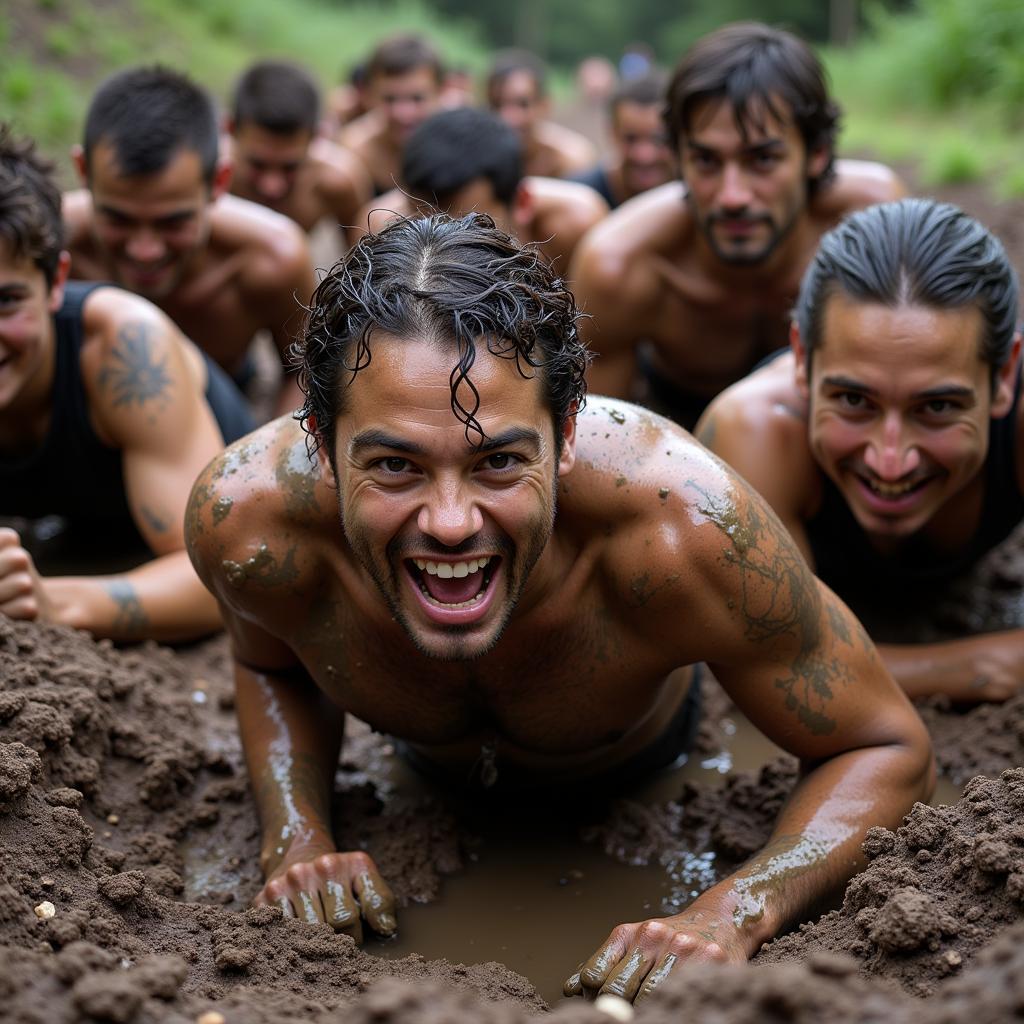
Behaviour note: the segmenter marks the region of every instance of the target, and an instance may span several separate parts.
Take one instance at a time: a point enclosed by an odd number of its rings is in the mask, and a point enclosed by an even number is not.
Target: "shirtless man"
[[[423,216],[439,210],[458,217],[473,211],[489,214],[501,228],[525,243],[535,243],[563,275],[567,270],[575,247],[583,235],[609,212],[606,204],[590,187],[550,178],[522,177],[521,145],[517,133],[487,111],[466,107],[437,113],[415,131],[406,145],[402,166],[403,186],[371,202],[360,216],[359,223],[376,232],[396,216]]]
[[[61,623],[116,640],[187,640],[213,631],[221,626],[216,605],[194,573],[185,551],[183,520],[188,491],[198,471],[223,448],[222,433],[233,441],[252,428],[243,397],[222,371],[207,360],[150,302],[115,287],[67,282],[69,257],[62,249],[61,194],[52,179],[52,167],[41,160],[30,143],[15,142],[0,125],[0,515],[31,520],[53,515],[65,517],[75,539],[94,556],[103,539],[114,539],[113,557],[132,555],[148,547],[149,557],[138,568],[117,575],[41,577],[18,532],[0,528],[0,615]]]
[[[667,80],[664,74],[652,71],[642,77],[624,80],[614,91],[607,107],[612,149],[610,158],[572,175],[569,179],[595,188],[612,210],[634,196],[671,181],[676,176],[675,157],[665,128],[663,112]]]
[[[234,171],[231,181],[232,193],[287,215],[308,233],[328,217],[340,230],[345,249],[349,245],[348,229],[357,222],[358,211],[374,192],[367,169],[358,158],[319,134],[320,100],[318,88],[308,71],[287,62],[263,61],[249,67],[235,85],[227,127],[230,138],[231,161]]]
[[[398,182],[403,148],[411,133],[439,107],[445,75],[441,58],[430,43],[419,35],[407,34],[389,38],[378,44],[366,66],[365,92],[368,112],[345,126],[339,136],[340,143],[358,156],[370,171],[376,194],[382,194],[394,188]]]
[[[212,102],[205,92],[176,71],[156,67],[128,69],[108,79],[94,96],[87,115],[83,147],[74,154],[85,189],[64,196],[64,217],[74,279],[116,282],[154,302],[244,388],[252,372],[249,350],[255,333],[267,329],[286,367],[287,350],[301,321],[302,308],[315,284],[305,235],[297,225],[280,214],[225,193],[231,177],[230,164],[218,161],[218,128]],[[292,374],[285,377],[276,404],[281,413],[302,400]]]
[[[1001,244],[982,226],[952,206],[924,200],[905,200],[859,212],[825,237],[801,287],[792,332],[792,350],[728,389],[710,406],[698,429],[700,437],[766,497],[822,579],[864,616],[892,617],[886,601],[905,610],[929,605],[941,584],[966,571],[1024,520],[1024,402],[1020,401],[1020,336],[1016,331],[1018,283]],[[941,692],[959,700],[1003,700],[1024,686],[1024,629],[937,643],[884,645],[879,648],[893,676],[912,697]]]
[[[559,178],[587,168],[595,162],[596,152],[589,140],[577,132],[549,120],[550,102],[547,92],[546,71],[539,59],[527,51],[509,50],[499,54],[492,65],[486,81],[487,101],[492,111],[519,134],[523,148],[524,173],[528,175]]]
[[[280,418],[215,460],[196,483],[187,514],[188,545],[198,572],[220,601],[232,642],[241,734],[261,820],[264,885],[256,900],[360,936],[362,918],[379,934],[396,931],[395,902],[368,853],[338,850],[331,829],[331,797],[344,713],[402,740],[411,757],[453,784],[497,793],[529,784],[570,799],[599,798],[672,762],[692,739],[696,724],[691,665],[705,659],[741,709],[768,735],[802,760],[806,770],[764,851],[675,916],[620,925],[565,986],[570,993],[610,991],[632,1000],[658,984],[678,960],[744,961],[781,928],[804,917],[863,862],[859,847],[869,826],[894,827],[931,785],[929,741],[921,723],[848,610],[814,579],[789,536],[756,494],[677,426],[636,406],[599,398],[581,413],[586,352],[578,340],[574,299],[548,265],[477,215],[456,221],[439,216],[396,222],[361,240],[317,290],[303,348],[304,422]]]
[[[587,340],[598,354],[589,377],[592,391],[620,396],[633,395],[690,428],[713,396],[749,371],[759,359],[785,343],[788,312],[821,235],[853,209],[902,196],[903,188],[891,171],[877,164],[844,161],[833,167],[833,144],[839,110],[828,96],[822,68],[811,50],[795,36],[754,23],[731,24],[696,42],[676,70],[668,88],[668,125],[684,181],[667,184],[625,203],[591,233],[578,250],[571,276],[580,305],[592,317],[586,328]]]

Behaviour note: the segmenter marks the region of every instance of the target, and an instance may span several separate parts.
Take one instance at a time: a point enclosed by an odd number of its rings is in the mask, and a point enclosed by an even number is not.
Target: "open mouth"
[[[440,609],[449,610],[469,609],[481,605],[488,594],[492,579],[501,559],[496,556],[482,556],[472,559],[456,561],[437,561],[415,558],[406,560],[406,565],[413,580],[428,603]]]
[[[861,482],[875,495],[885,500],[892,501],[897,501],[919,492],[933,479],[929,476],[909,481],[889,483],[871,478],[860,477]]]

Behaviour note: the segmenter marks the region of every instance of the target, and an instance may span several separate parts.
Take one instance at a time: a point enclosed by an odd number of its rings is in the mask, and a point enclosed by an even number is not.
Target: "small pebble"
[[[40,879],[40,886],[46,889],[53,888],[56,883],[54,879],[47,876],[45,876]]]
[[[594,1004],[594,1008],[615,1020],[624,1022],[633,1020],[635,1013],[633,1005],[619,996],[609,993],[605,993],[598,996]]]
[[[56,914],[56,909],[53,903],[49,901],[44,901],[34,907],[34,911],[37,917],[41,919],[48,919],[53,918]]]
[[[220,1013],[216,1011],[207,1011],[196,1017],[196,1024],[226,1024],[226,1018]]]
[[[119,822],[119,815],[112,813],[107,816],[106,820],[108,824],[113,825],[117,825]]]

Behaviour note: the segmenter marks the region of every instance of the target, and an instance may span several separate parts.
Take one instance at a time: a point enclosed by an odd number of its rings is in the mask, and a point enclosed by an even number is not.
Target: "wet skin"
[[[608,795],[587,779],[611,770],[655,740],[685,695],[688,665],[706,659],[744,712],[771,738],[804,760],[808,771],[765,853],[675,917],[618,926],[569,989],[643,995],[684,958],[742,959],[854,870],[867,826],[893,825],[930,786],[929,745],[921,723],[885,673],[855,620],[810,574],[791,541],[755,495],[674,425],[627,404],[596,398],[557,444],[540,383],[519,378],[513,364],[479,350],[471,376],[480,393],[480,420],[493,447],[476,448],[451,412],[448,380],[454,356],[444,346],[376,337],[371,361],[347,388],[331,464],[325,453],[309,464],[299,426],[284,418],[266,426],[210,464],[193,491],[186,523],[192,560],[222,605],[235,652],[240,727],[263,825],[262,864],[268,880],[257,902],[282,902],[290,912],[358,931],[357,909],[376,932],[395,930],[394,901],[367,853],[337,852],[330,828],[331,788],[344,712],[403,739],[458,778],[469,779],[489,746],[499,778],[572,785],[584,800]],[[428,579],[431,562],[453,567],[452,580]],[[228,497],[231,512],[215,524],[213,509]]]
[[[905,189],[892,172],[877,164],[840,161],[835,178],[810,197],[807,179],[818,176],[828,160],[826,151],[809,152],[784,103],[777,105],[779,118],[764,110],[761,121],[751,118],[745,138],[727,105],[709,100],[697,106],[679,152],[682,181],[652,189],[612,213],[586,237],[576,253],[570,273],[578,300],[592,317],[584,326],[588,341],[600,356],[589,371],[591,390],[626,397],[635,393],[635,348],[641,341],[650,345],[652,361],[660,374],[686,392],[710,398],[748,372],[759,359],[787,343],[788,315],[804,271],[822,236],[849,212],[874,203],[902,197]]]
[[[874,548],[897,559],[908,542],[927,545],[936,560],[956,558],[973,541],[985,501],[985,470],[992,420],[1010,413],[1019,366],[1019,339],[993,382],[992,367],[980,357],[984,323],[977,308],[937,309],[913,305],[891,307],[859,302],[839,293],[827,300],[822,317],[822,340],[809,359],[795,327],[792,354],[781,357],[728,390],[709,408],[698,427],[698,436],[764,494],[813,565],[806,524],[819,513],[824,477],[831,478]],[[884,645],[882,653],[893,674],[911,696],[942,694],[959,701],[1006,700],[1023,686],[1024,631],[1015,630],[939,643]],[[1018,439],[1017,487],[1024,487],[1024,444]],[[1024,438],[1023,406],[1018,406],[1016,434]]]

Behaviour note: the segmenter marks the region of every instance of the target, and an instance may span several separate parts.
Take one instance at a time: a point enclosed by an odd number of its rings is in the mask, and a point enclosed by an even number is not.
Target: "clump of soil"
[[[933,808],[918,803],[896,834],[884,829],[871,829],[863,847],[872,863],[849,882],[842,908],[763,948],[757,959],[766,963],[805,959],[810,951],[844,951],[859,960],[863,972],[891,978],[916,995],[931,995],[940,980],[954,974],[999,932],[1024,919],[1024,768],[1015,768],[992,780],[977,776],[968,783],[963,798],[956,805]]]
[[[229,1022],[458,1021],[510,1024],[536,1019],[545,1006],[527,980],[496,963],[465,967],[415,956],[389,962],[362,952],[346,936],[284,918],[276,908],[248,909],[258,886],[256,820],[231,722],[231,684],[223,639],[180,653],[150,645],[126,653],[66,629],[0,621],[0,956],[0,1002],[9,1021],[192,1021],[213,1008]],[[1003,1010],[1021,1005],[1019,941],[1024,904],[1024,768],[976,779],[953,808],[917,807],[899,832],[872,831],[867,846],[872,864],[849,884],[843,908],[764,948],[751,969],[692,965],[637,1010],[637,1021],[811,1019],[916,1021],[964,1019],[978,1006]],[[722,786],[688,783],[676,800],[657,808],[621,800],[592,830],[592,838],[621,860],[661,863],[674,881],[668,912],[762,846],[796,778],[796,764],[784,758],[755,772],[730,776]],[[352,733],[335,783],[344,819],[342,842],[372,852],[403,902],[436,899],[444,874],[460,869],[467,845],[458,811],[438,801],[414,803],[390,791],[380,763],[389,755],[387,741],[363,728]],[[608,1018],[590,1004],[575,1002],[557,1006],[549,1018],[565,1024],[606,1024]],[[976,709],[973,720],[994,734],[1017,714],[1012,703],[1001,709]],[[713,744],[724,699],[708,692],[714,714],[702,744]],[[1018,946],[994,940],[1017,934]],[[936,707],[936,723],[953,714]]]

